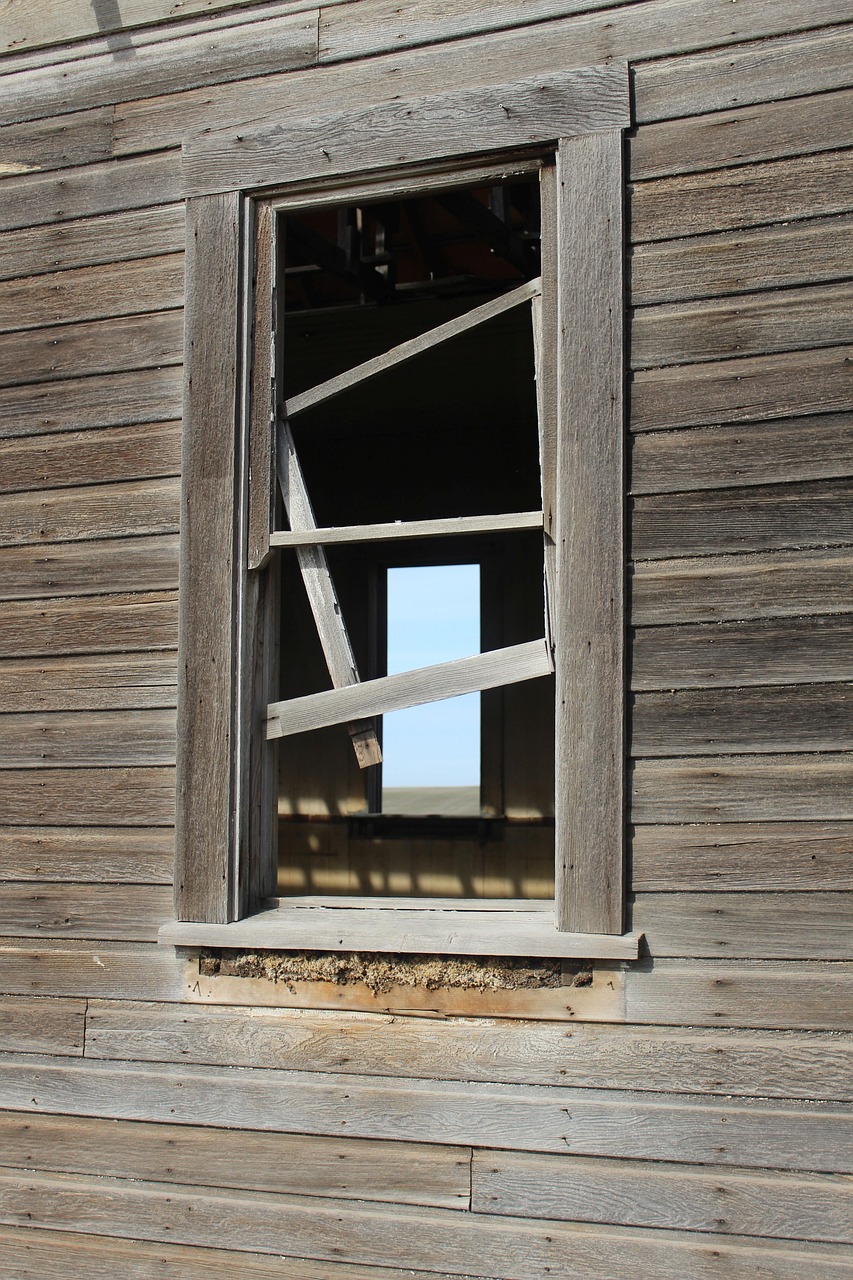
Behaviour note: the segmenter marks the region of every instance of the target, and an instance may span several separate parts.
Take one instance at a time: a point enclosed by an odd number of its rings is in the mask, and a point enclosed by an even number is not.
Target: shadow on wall
[[[131,42],[131,34],[121,31],[122,21],[118,0],[90,0],[98,26],[99,30],[107,34],[107,40],[110,50],[115,58],[119,60],[133,59],[137,56],[136,51]]]

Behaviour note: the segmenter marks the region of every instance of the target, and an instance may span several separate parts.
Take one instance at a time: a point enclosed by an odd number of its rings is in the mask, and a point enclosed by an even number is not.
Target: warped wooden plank
[[[433,349],[437,345],[488,321],[537,296],[541,288],[541,281],[537,278],[436,327],[289,399],[286,406],[287,415],[291,418],[298,413],[324,401],[406,360]]]
[[[199,1005],[93,1000],[88,1009],[86,1054],[94,1058],[253,1067],[281,1067],[320,1073],[341,1071],[359,1076],[379,1075],[509,1083],[649,1090],[659,1092],[847,1100],[851,1082],[850,1035],[742,1032],[575,1023],[569,1028],[555,1022],[528,1025],[520,1037],[518,1027],[497,1021],[408,1020],[377,1014],[374,1018],[342,1020],[337,1011],[295,1014],[291,1011],[210,1004]],[[662,972],[674,962],[660,961]]]
[[[179,156],[175,150],[117,161],[110,161],[52,173],[11,177],[3,182],[4,203],[0,216],[0,231],[62,222],[158,204],[169,204],[183,197]]]
[[[557,530],[558,406],[558,311],[559,285],[558,206],[559,195],[557,166],[555,162],[540,169],[540,251],[541,293],[532,303],[531,311],[539,452],[540,485],[543,521],[543,560],[545,603],[545,634],[552,649],[556,632],[557,582],[557,550],[555,541]]]
[[[5,1051],[45,1053],[55,1055],[82,1056],[86,1006],[83,1000],[0,996],[0,1033]]]
[[[253,276],[249,429],[247,563],[250,570],[264,566],[269,555],[270,533],[275,524],[277,495],[277,478],[275,426],[275,403],[277,304],[276,285],[279,256],[277,215],[268,204],[261,203],[256,206],[254,237],[254,272]]]
[[[91,266],[7,280],[0,283],[0,331],[18,331],[51,325],[173,309],[182,306],[184,273],[183,252],[122,262],[119,266]]]
[[[635,891],[696,891],[716,889],[745,891],[820,890],[848,890],[853,888],[853,865],[849,854],[853,845],[853,822],[749,822],[635,827],[632,839],[632,886]]]
[[[58,382],[15,387],[0,391],[0,412],[3,416],[5,434],[8,438],[163,420],[175,420],[181,417],[182,369],[177,365],[103,376],[80,377]]]
[[[561,141],[557,155],[557,245],[559,254],[557,416],[556,636],[556,868],[555,901],[560,929],[619,934],[623,928],[624,750],[624,670],[623,426],[622,135],[611,131]]]
[[[0,827],[0,863],[3,879],[8,881],[85,882],[171,884],[174,855],[174,833],[170,828],[150,827],[33,827]]]
[[[236,1170],[245,1189],[460,1208],[468,1208],[470,1156],[466,1148],[440,1147],[404,1142],[383,1143],[347,1138],[308,1137],[186,1126],[5,1112],[0,1115],[0,1132],[6,1164],[24,1169],[81,1173],[197,1185],[233,1187]],[[43,1000],[40,1004],[76,1007],[80,1002]],[[38,1001],[19,1000],[21,1007],[38,1008]],[[2,1011],[13,1006],[14,997],[0,1003]]]
[[[7,602],[0,611],[0,657],[19,657],[111,653],[139,650],[175,650],[177,643],[177,591],[61,599],[48,599],[35,608],[30,601]],[[38,627],[33,626],[33,616],[38,618]]]
[[[126,765],[173,765],[175,761],[175,713],[173,709],[142,710],[56,711],[32,713],[10,713],[0,716],[0,768],[87,767]]]
[[[849,544],[853,541],[853,481],[846,479],[742,488],[635,497],[632,504],[632,551],[637,560],[736,552],[756,552]]]
[[[107,540],[5,548],[3,554],[5,572],[0,583],[0,599],[32,599],[169,590],[177,587],[178,535],[173,535]],[[25,645],[21,653],[29,652]]]
[[[63,119],[56,117],[0,128],[0,148],[3,158],[2,175],[58,169],[105,160],[112,158],[112,111],[105,105]]]
[[[740,163],[761,161],[832,150],[849,146],[853,128],[853,91],[846,87],[840,91],[740,107],[710,115],[644,125],[630,142],[629,174],[633,181],[693,171],[717,169]]]
[[[671,304],[639,309],[632,325],[631,362],[635,369],[721,359],[733,355],[746,356],[848,343],[853,339],[853,308],[850,302],[850,288],[844,284],[826,284],[820,286],[741,295],[731,299]]]
[[[180,475],[180,424],[166,421],[24,438],[16,437],[0,442],[0,492],[44,491],[89,483],[122,482]]]
[[[153,1000],[180,1001],[189,993],[185,963],[173,950],[153,944],[93,942],[53,939],[45,945],[9,938],[0,939],[0,955],[3,961],[0,982],[4,991],[13,994],[79,996],[91,998],[94,994],[106,999],[146,998]]]
[[[186,136],[183,145],[183,172],[187,195],[199,195],[211,190],[315,180],[333,174],[371,170],[400,163],[401,147],[407,163],[509,149],[601,129],[618,129],[630,125],[626,64],[528,77],[476,88],[449,88],[446,80],[440,96],[407,96],[406,100],[319,115],[316,106],[299,125],[276,116],[216,132]]]
[[[96,321],[66,326],[56,326],[0,336],[0,386],[9,387],[44,382],[53,382],[67,378],[181,364],[183,356],[183,319],[180,309],[152,314]]]
[[[664,493],[835,478],[853,474],[853,414],[831,414],[753,423],[745,430],[741,424],[634,434],[631,443],[631,486],[634,494]]]
[[[291,547],[405,539],[413,538],[542,528],[543,519],[541,511],[449,518],[364,525],[315,528],[311,530],[274,532],[270,538],[270,546]]]
[[[632,821],[658,824],[727,821],[820,820],[849,820],[853,815],[850,784],[853,779],[853,758],[845,753],[799,755],[794,753],[778,755],[686,758],[679,760],[640,760],[633,766]],[[811,909],[803,904],[806,923]]]
[[[4,232],[0,236],[0,279],[10,279],[32,275],[169,254],[184,249],[184,211],[181,202],[104,215],[94,222],[87,218]]]
[[[178,533],[180,483],[176,477],[105,484],[92,484],[58,490],[41,490],[0,497],[0,546],[10,546],[81,541]]]
[[[504,1149],[725,1165],[838,1173],[851,1171],[849,1133],[853,1112],[846,1103],[722,1098],[558,1086],[538,1086],[308,1072],[254,1068],[240,1070],[240,1089],[234,1089],[234,1069],[180,1064],[141,1064],[9,1054],[0,1059],[0,1101],[5,1109],[66,1115],[70,1097],[77,1115],[276,1132],[400,1140]]]
[[[778,225],[634,246],[630,259],[631,297],[635,306],[748,292],[753,290],[809,284],[846,278],[853,249],[853,217],[838,215]]]
[[[633,185],[631,203],[632,238],[637,242],[661,240],[785,220],[848,212],[853,208],[853,176],[847,153],[842,151],[732,167],[723,170],[656,179]]]
[[[162,766],[137,768],[121,767],[86,769],[66,769],[60,768],[3,770],[2,778],[7,793],[0,796],[0,824],[28,826],[35,824],[55,826],[86,826],[106,824],[171,827],[174,821],[175,789],[175,768]],[[120,919],[122,908],[114,903],[115,918]]]
[[[272,704],[268,708],[267,737],[275,737],[340,723],[355,716],[375,715],[401,708],[548,675],[551,671],[550,653],[543,639],[503,649],[336,689]]]
[[[51,883],[20,883],[0,886],[0,930],[7,936],[84,939],[151,942],[161,922],[170,915],[172,894],[170,886],[132,885],[78,885]]]
[[[634,757],[764,752],[805,752],[853,749],[853,683],[791,686],[639,693],[634,697],[630,746]]]
[[[853,410],[853,368],[848,347],[841,347],[726,360],[638,372],[634,375],[631,390],[631,430],[640,431],[813,414]]]
[[[748,1174],[733,1170],[724,1175],[695,1166],[624,1161],[606,1162],[580,1156],[571,1158],[525,1153],[490,1153],[474,1151],[472,1164],[473,1212],[497,1213],[526,1218],[545,1218],[698,1231],[724,1230],[731,1236],[754,1234],[771,1238],[851,1242],[847,1179],[834,1175]]]

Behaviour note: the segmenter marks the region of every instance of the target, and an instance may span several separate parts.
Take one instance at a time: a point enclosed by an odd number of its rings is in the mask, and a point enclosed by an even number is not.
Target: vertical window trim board
[[[274,435],[263,375],[243,377],[253,275],[267,306],[275,282],[260,262],[246,269],[255,242],[273,261],[276,237],[263,233],[278,208],[344,201],[356,188],[360,194],[419,188],[418,162],[375,176],[332,174],[326,194],[290,189],[252,200],[242,192],[200,194],[188,200],[185,407],[181,563],[176,912],[178,921],[238,922],[274,892],[274,816],[259,803],[258,762],[268,782],[273,778],[274,743],[256,747],[258,708],[265,705],[276,655],[261,643],[265,620],[275,612],[275,587],[266,564],[272,508],[268,496],[248,496],[249,470],[258,471],[257,435]],[[551,434],[543,427],[543,507],[547,527],[555,490],[562,495],[553,548],[557,597],[547,624],[557,647],[557,838],[555,924],[560,932],[609,936],[623,933],[624,770],[622,388],[622,129],[629,124],[626,79],[624,120],[537,147],[539,155],[557,148],[557,163],[543,168],[543,220],[556,229],[557,252],[542,271],[550,273],[541,304],[539,404],[553,403]],[[436,154],[425,186],[454,185],[474,166]],[[492,172],[514,172],[500,138],[486,159]],[[165,928],[164,940],[193,946],[190,926]],[[589,358],[597,341],[609,352],[606,363]],[[547,377],[549,345],[556,354],[557,379]],[[256,338],[271,350],[275,336],[260,326]],[[263,485],[269,484],[269,468],[260,467]],[[523,167],[541,167],[528,154]]]

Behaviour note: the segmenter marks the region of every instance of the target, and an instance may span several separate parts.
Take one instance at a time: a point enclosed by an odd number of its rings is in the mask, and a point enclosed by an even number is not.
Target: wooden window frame
[[[179,945],[480,953],[630,959],[639,955],[640,935],[625,932],[624,846],[623,257],[623,130],[630,124],[627,67],[617,65],[525,80],[282,126],[276,122],[186,140],[187,266],[180,596],[175,920],[161,929],[161,939]],[[443,189],[540,169],[543,243],[541,296],[533,300],[543,511],[518,515],[544,523],[549,589],[547,639],[530,646],[529,663],[543,662],[534,646],[556,655],[555,903],[403,899],[275,899],[274,814],[268,800],[275,783],[275,750],[261,729],[275,688],[277,589],[269,564],[275,507],[276,429],[274,328],[277,214],[281,211]],[[352,716],[367,714],[358,685],[332,693],[353,697]],[[308,529],[305,550],[322,553],[323,533]],[[480,667],[500,667],[499,655],[485,654],[470,663]]]

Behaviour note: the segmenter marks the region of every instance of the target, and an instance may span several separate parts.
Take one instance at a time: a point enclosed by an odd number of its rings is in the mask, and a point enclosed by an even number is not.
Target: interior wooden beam
[[[270,545],[274,547],[297,547],[413,539],[428,537],[501,532],[542,528],[543,518],[541,511],[461,517],[348,526],[321,527],[297,531],[275,531],[270,537]]]

